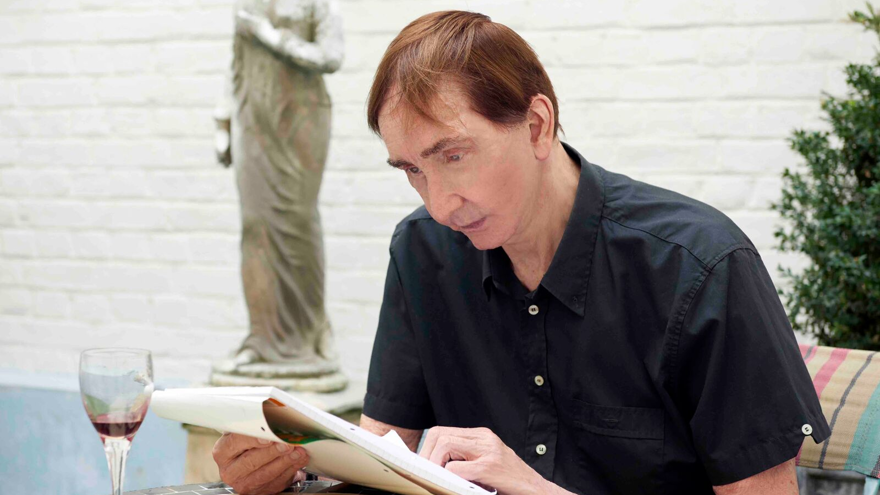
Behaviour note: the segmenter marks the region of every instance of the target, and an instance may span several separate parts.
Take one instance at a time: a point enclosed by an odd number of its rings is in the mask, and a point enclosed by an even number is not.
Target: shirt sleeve
[[[685,306],[678,346],[675,376],[680,388],[680,407],[690,420],[690,427],[696,452],[714,486],[736,482],[764,471],[795,457],[806,436],[804,425],[810,425],[814,442],[823,442],[830,432],[789,322],[767,271],[757,254],[749,249],[738,249],[725,256],[695,285],[693,299]]]
[[[388,269],[377,331],[373,347],[364,406],[364,414],[373,419],[398,427],[413,429],[422,429],[434,426],[436,422],[428,395],[421,364],[419,351],[412,327],[397,266],[392,254]]]

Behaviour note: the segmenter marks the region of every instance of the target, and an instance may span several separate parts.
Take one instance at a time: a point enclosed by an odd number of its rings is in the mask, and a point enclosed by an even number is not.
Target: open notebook
[[[214,429],[223,432],[237,433],[278,442],[297,444],[305,449],[311,458],[305,471],[338,480],[406,495],[492,495],[488,491],[411,452],[395,434],[380,437],[312,406],[274,387],[217,387],[211,388],[171,389],[153,392],[151,408],[160,417]]]

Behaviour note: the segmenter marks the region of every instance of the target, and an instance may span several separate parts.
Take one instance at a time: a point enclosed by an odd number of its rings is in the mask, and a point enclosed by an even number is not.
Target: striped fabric
[[[800,349],[820,400],[823,412],[831,428],[832,433],[829,439],[821,444],[816,444],[810,440],[804,442],[797,462],[799,466],[832,470],[850,470],[874,477],[880,476],[880,356],[875,352],[816,346],[801,345]]]

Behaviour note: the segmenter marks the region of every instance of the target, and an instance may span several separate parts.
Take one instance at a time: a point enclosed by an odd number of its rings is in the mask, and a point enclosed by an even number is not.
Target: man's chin
[[[476,249],[481,250],[487,250],[494,249],[501,246],[502,242],[485,232],[470,233],[472,234],[464,233],[468,238]]]

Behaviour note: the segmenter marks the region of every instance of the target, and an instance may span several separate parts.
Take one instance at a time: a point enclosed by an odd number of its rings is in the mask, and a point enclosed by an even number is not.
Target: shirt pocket
[[[575,399],[572,420],[572,440],[580,454],[577,462],[584,486],[603,487],[609,493],[658,493],[660,489],[659,480],[664,460],[664,410],[658,408],[624,407],[597,405]]]
[[[663,440],[664,434],[664,413],[663,409],[634,407],[618,407],[595,405],[575,399],[576,407],[579,413],[573,420],[574,425],[580,428],[596,434],[631,439]]]

